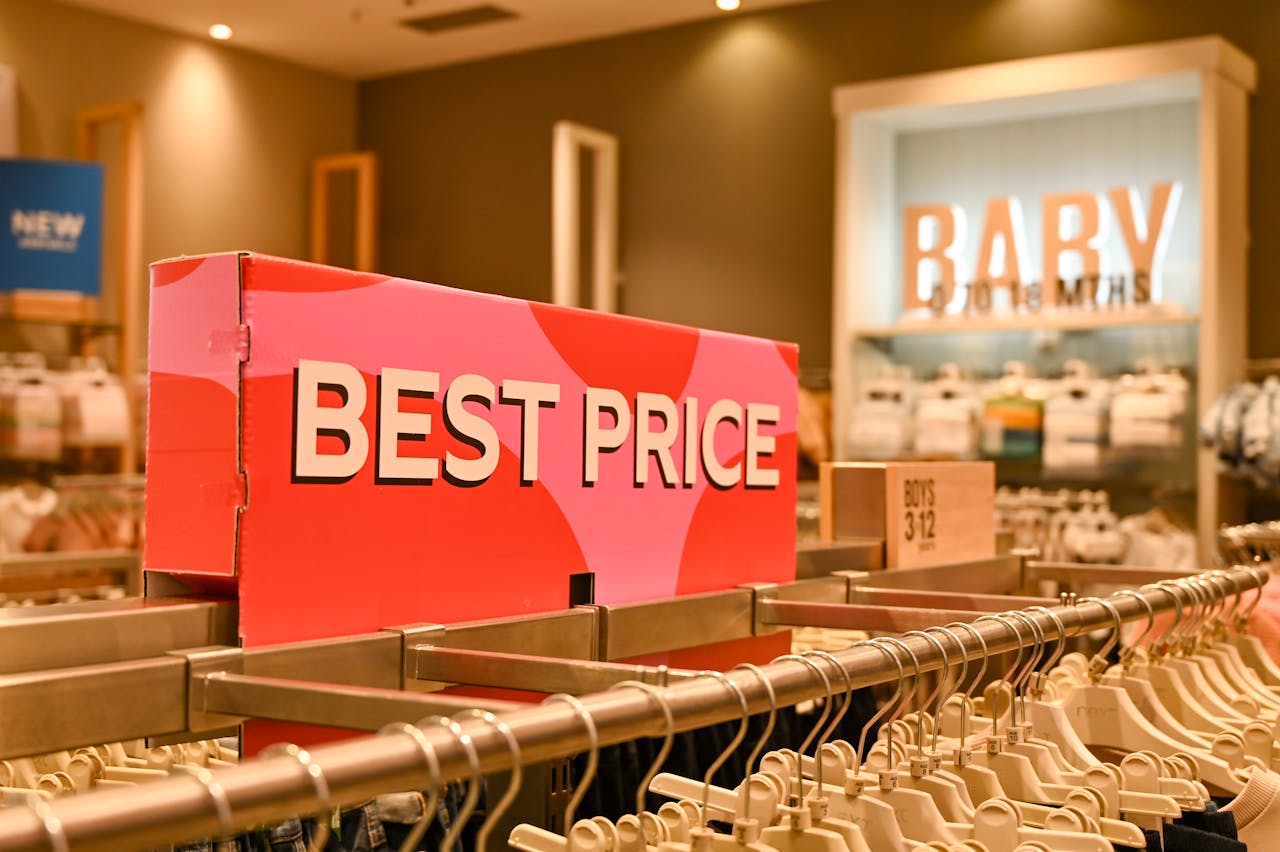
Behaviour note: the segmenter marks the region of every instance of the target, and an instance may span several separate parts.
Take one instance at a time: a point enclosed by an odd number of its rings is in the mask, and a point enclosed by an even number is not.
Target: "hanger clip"
[[[733,826],[733,838],[741,845],[746,845],[755,843],[760,840],[761,832],[759,821],[755,819],[745,819],[739,818],[734,821]]]

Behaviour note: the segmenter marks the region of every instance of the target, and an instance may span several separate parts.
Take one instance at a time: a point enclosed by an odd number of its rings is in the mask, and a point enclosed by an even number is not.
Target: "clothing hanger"
[[[40,796],[32,795],[27,802],[27,806],[36,816],[45,834],[51,852],[69,852],[69,845],[64,828],[60,819],[54,815],[48,801]]]
[[[1151,684],[1161,702],[1184,727],[1202,736],[1206,734],[1210,737],[1234,724],[1240,724],[1239,720],[1229,721],[1216,716],[1202,704],[1183,679],[1181,674],[1166,663],[1169,655],[1178,645],[1178,635],[1182,620],[1183,598],[1168,586],[1148,585],[1142,589],[1163,592],[1174,603],[1173,620],[1158,639],[1148,644],[1142,653],[1133,652],[1138,661],[1130,667],[1130,674]]]
[[[434,748],[420,727],[403,722],[394,722],[385,726],[378,732],[380,736],[399,734],[407,736],[416,743],[427,765],[429,781],[428,794],[424,802],[422,817],[410,831],[400,847],[399,852],[414,852],[435,816],[443,790],[443,784],[438,757]]]
[[[1072,767],[1059,765],[1066,762],[1058,751],[1045,742],[1033,737],[1033,727],[1028,720],[1027,699],[1026,691],[1030,676],[1037,671],[1047,652],[1047,638],[1039,623],[1029,614],[1019,611],[1010,611],[1007,616],[1024,622],[1032,634],[1034,643],[1031,658],[1025,668],[1016,673],[1011,685],[1013,701],[1007,748],[1010,753],[1023,755],[1029,759],[1036,774],[1046,784],[1061,784],[1069,782],[1062,772],[1072,772]]]
[[[1112,616],[1114,627],[1104,646],[1090,661],[1090,682],[1077,686],[1063,701],[1072,725],[1085,743],[1093,747],[1101,747],[1124,753],[1148,750],[1160,755],[1169,755],[1189,751],[1196,755],[1203,781],[1225,793],[1236,794],[1243,788],[1243,781],[1234,774],[1227,762],[1201,750],[1190,749],[1153,725],[1144,716],[1126,692],[1118,687],[1101,685],[1101,676],[1107,665],[1106,654],[1114,647],[1123,628],[1123,621],[1114,605],[1100,598],[1084,598],[1079,603],[1094,602],[1104,607]]]
[[[820,650],[805,652],[802,656],[816,656],[830,663],[844,681],[844,701],[839,712],[834,715],[815,753],[820,763],[830,757],[835,771],[829,776],[838,780],[843,778],[847,771],[846,757],[853,754],[853,746],[843,741],[834,744],[827,741],[837,729],[853,704],[853,684],[847,669],[830,653]],[[861,827],[851,822],[830,817],[830,802],[823,785],[819,784],[811,791],[808,803],[814,826],[836,832],[844,842],[848,852],[871,852]],[[747,765],[754,765],[754,757]],[[839,746],[848,746],[847,751]]]
[[[470,779],[464,799],[457,816],[453,819],[439,845],[439,852],[450,852],[476,809],[479,799],[483,778],[480,768],[478,755],[471,736],[465,732],[457,722],[449,718],[437,716],[432,717],[431,721],[448,729],[462,747],[466,756],[470,773]]]
[[[1199,654],[1201,659],[1214,664],[1226,688],[1240,695],[1248,696],[1270,717],[1280,712],[1280,697],[1256,680],[1256,675],[1247,671],[1235,648],[1220,641],[1226,634],[1226,625],[1222,617],[1228,601],[1227,595],[1221,593],[1222,587],[1218,586],[1219,576],[1212,575],[1204,577],[1188,578],[1192,587],[1203,590],[1211,602],[1209,617],[1203,628]]]
[[[1069,769],[1079,772],[1099,762],[1081,741],[1071,726],[1060,703],[1049,699],[1056,690],[1048,674],[1065,654],[1067,634],[1065,626],[1059,616],[1049,608],[1035,605],[1028,610],[1043,614],[1053,622],[1058,636],[1056,650],[1031,678],[1028,683],[1031,699],[1027,706],[1033,731],[1039,739],[1053,744]]]
[[[611,689],[637,689],[644,692],[658,704],[662,712],[665,726],[663,743],[636,790],[635,812],[621,817],[617,822],[620,841],[619,852],[643,852],[646,846],[654,846],[669,838],[665,823],[646,807],[646,795],[652,782],[668,758],[674,743],[675,727],[673,712],[661,688],[643,682],[630,680],[614,684]]]
[[[1207,791],[1196,781],[1189,778],[1167,777],[1158,777],[1154,787],[1141,789],[1136,785],[1137,779],[1125,766],[1126,757],[1121,763],[1122,772],[1126,772],[1126,787],[1133,792],[1159,793],[1173,798],[1183,811],[1203,811],[1209,798]],[[1142,633],[1132,642],[1119,651],[1120,669],[1127,674],[1132,669],[1132,662],[1143,642],[1153,629],[1155,620],[1154,609],[1146,597],[1132,590],[1119,591],[1115,596],[1131,596],[1143,606],[1147,615],[1147,623]],[[1152,693],[1148,684],[1147,692],[1139,692],[1146,707],[1162,708],[1158,696]],[[1161,723],[1170,730],[1180,727],[1175,723],[1167,720]],[[1149,753],[1152,759],[1163,762],[1155,753]],[[1129,812],[1135,812],[1131,800]],[[1126,684],[1130,681],[1136,680],[1126,676]],[[1157,722],[1163,717],[1158,715]],[[1068,727],[1068,732],[1075,733]]]
[[[317,852],[323,849],[330,835],[330,820],[333,810],[328,784],[320,767],[312,761],[310,753],[294,744],[284,743],[270,746],[262,752],[263,756],[286,756],[292,758],[299,764],[311,785],[321,808],[316,818],[316,830],[308,847],[308,852]]]
[[[907,789],[912,789],[929,794],[945,821],[955,823],[972,823],[974,812],[973,806],[963,781],[956,776],[943,777],[941,770],[942,760],[937,750],[938,724],[936,720],[950,677],[951,664],[948,653],[937,638],[924,631],[909,631],[902,636],[918,636],[935,646],[942,663],[942,673],[934,690],[923,702],[921,711],[917,714],[916,755],[908,759],[906,777],[901,777],[900,784]],[[925,708],[933,708],[934,723],[930,732],[925,732]],[[926,736],[932,736],[932,746],[929,752],[925,752]],[[955,634],[949,634],[962,649],[963,645]],[[959,789],[965,790],[963,799]]]
[[[843,680],[845,685],[843,704],[830,723],[826,735],[827,741],[822,750],[827,755],[838,755],[842,760],[841,765],[829,768],[827,777],[834,783],[843,778],[846,770],[857,761],[856,749],[853,744],[842,738],[831,740],[830,738],[839,727],[852,705],[853,699],[853,686],[852,679],[845,667],[832,655],[825,651],[807,651],[804,656],[818,656],[829,662]]]
[[[969,627],[958,622],[948,626],[926,628],[925,632],[940,632],[952,640],[959,650],[961,671],[949,684],[949,689],[939,691],[938,698],[933,711],[933,724],[931,734],[931,747],[929,755],[931,774],[953,786],[964,810],[971,817],[965,821],[970,821],[975,805],[964,779],[950,769],[944,766],[943,758],[939,750],[939,740],[943,730],[946,704],[953,696],[960,684],[966,681],[969,668],[967,650],[962,641],[951,628],[957,626]],[[944,655],[943,683],[948,681],[950,668],[949,659]],[[973,636],[978,636],[976,631],[969,628]]]
[[[1230,610],[1226,612],[1226,597],[1223,597],[1224,607],[1219,619],[1219,628],[1213,647],[1229,656],[1238,675],[1255,690],[1272,698],[1280,697],[1280,692],[1267,683],[1264,674],[1251,665],[1246,659],[1240,648],[1232,640],[1234,634],[1242,629],[1236,613],[1242,602],[1242,588],[1234,576],[1226,571],[1216,570],[1209,575],[1215,582],[1220,581],[1229,584],[1234,594],[1234,601],[1230,606]],[[1247,618],[1244,623],[1247,627]]]
[[[1119,652],[1119,665],[1110,668],[1101,682],[1105,684],[1119,686],[1129,693],[1137,705],[1147,712],[1148,718],[1159,728],[1190,746],[1205,749],[1210,747],[1210,737],[1183,724],[1163,703],[1163,696],[1155,690],[1149,681],[1133,676],[1133,660],[1138,654],[1138,647],[1149,633],[1154,623],[1154,610],[1144,596],[1132,590],[1124,590],[1113,596],[1131,596],[1147,610],[1147,626],[1138,638]]]
[[[947,823],[937,805],[929,794],[899,787],[900,774],[894,757],[893,724],[920,685],[921,675],[919,659],[906,643],[896,637],[881,637],[871,642],[887,644],[907,655],[913,664],[914,676],[911,691],[899,701],[883,727],[886,732],[885,743],[885,769],[877,773],[876,787],[865,786],[864,794],[885,801],[893,806],[905,837],[921,842],[934,839],[943,839],[953,843],[959,841],[954,825]],[[860,743],[859,754],[863,750]]]
[[[1256,579],[1255,595],[1246,612],[1235,616],[1235,632],[1227,636],[1227,641],[1238,649],[1242,658],[1259,676],[1267,686],[1280,689],[1280,666],[1270,657],[1257,638],[1248,633],[1249,620],[1263,597],[1267,574],[1266,570],[1244,562],[1239,567],[1249,572]]]
[[[1040,771],[1042,791],[1048,796],[1036,801],[1070,808],[1078,790],[1089,783],[1087,773],[1076,772],[1062,773],[1054,764],[1046,748],[1037,770],[1049,761],[1054,775],[1047,777]],[[1145,846],[1145,840],[1138,827],[1119,820],[1119,811],[1104,816],[1099,813],[1090,822],[1091,829],[1116,845],[1141,848]],[[1026,621],[1034,633],[1037,647],[1030,667],[1016,676],[1013,691],[1015,697],[1022,690],[1023,722],[1014,721],[1011,733],[1020,729],[1029,733],[1031,726],[1026,723],[1026,702],[1024,685],[1028,673],[1038,667],[1047,647],[1046,636],[1036,621],[1024,613],[1012,612],[1008,616],[1016,616]],[[1176,816],[1181,814],[1172,801],[1158,800],[1153,803],[1140,794],[1126,795],[1126,812],[1159,817],[1171,812]],[[1026,822],[1049,830],[1062,825],[1062,815],[1058,809],[1047,814],[1038,809],[1031,810],[1019,805]],[[1029,736],[1017,743],[1009,743],[1008,748],[1014,752],[1031,748],[1045,748],[1031,741]],[[1065,627],[1055,613],[1044,609],[1058,629],[1060,650],[1065,637]]]
[[[1219,721],[1219,728],[1244,725],[1252,721],[1251,717],[1226,701],[1210,682],[1201,666],[1189,658],[1195,643],[1193,635],[1196,619],[1193,611],[1187,616],[1167,655],[1163,659],[1164,666],[1177,673],[1197,702]],[[1190,610],[1197,604],[1199,599],[1189,587],[1173,581],[1161,581],[1154,584],[1177,595],[1183,609]]]
[[[749,723],[749,710],[744,693],[734,680],[719,672],[705,671],[700,675],[719,679],[739,700],[743,721],[731,743],[712,765],[702,780],[698,781],[666,773],[656,775],[648,784],[648,789],[661,795],[687,800],[693,797],[699,797],[702,803],[701,812],[708,820],[712,810],[731,818],[739,807],[738,796],[735,792],[714,785],[710,782],[714,775],[745,738]],[[758,678],[765,682],[768,695],[775,696],[771,685],[756,666],[740,666],[736,668],[749,668]],[[758,835],[754,832],[746,832],[745,827],[741,837],[750,836],[750,842],[758,841]],[[746,795],[753,796],[757,789],[748,783]],[[674,836],[670,840],[674,843],[688,839]],[[659,812],[665,809],[668,814],[672,813],[668,802]],[[777,807],[776,798],[771,804],[765,804],[770,809]],[[766,733],[772,733],[771,726]]]
[[[891,649],[873,640],[862,640],[851,647],[870,647],[887,656],[897,669],[898,676],[894,694],[864,724],[860,731],[858,745],[855,751],[855,763],[844,774],[843,785],[833,784],[823,791],[828,799],[829,815],[859,825],[867,842],[877,852],[909,852],[913,845],[904,836],[892,805],[868,795],[862,795],[867,781],[859,775],[869,730],[888,714],[902,697],[905,684],[905,674],[901,658]]]
[[[1013,684],[1003,680],[994,682],[995,690],[989,690],[991,697],[991,733],[986,739],[985,748],[974,754],[973,761],[994,771],[999,779],[1001,787],[1009,798],[1030,803],[1047,803],[1053,800],[1043,787],[1043,781],[1036,772],[1032,760],[1024,755],[1005,750],[1007,740],[1021,742],[1021,730],[1017,725]],[[980,617],[977,621],[996,621],[1013,633],[1018,644],[1018,655],[1010,671],[1016,673],[1020,672],[1026,644],[1018,627],[1005,613]],[[1000,732],[1000,723],[1005,714],[1000,709],[1000,699],[1007,691],[1009,699],[1007,730],[1003,738]]]
[[[779,657],[777,661],[790,660],[804,664],[820,677],[825,689],[824,712],[801,746],[796,756],[794,793],[788,797],[787,804],[778,808],[779,824],[763,829],[760,833],[761,841],[781,852],[849,852],[849,846],[840,834],[831,830],[815,826],[815,817],[820,820],[827,816],[828,801],[824,794],[822,760],[817,760],[815,768],[817,781],[809,796],[805,796],[802,759],[810,743],[817,737],[816,753],[820,754],[832,729],[840,721],[837,715],[830,727],[823,727],[831,713],[834,697],[830,680],[818,665],[804,655],[789,654]],[[828,655],[827,656],[844,675],[844,668]]]
[[[514,802],[522,785],[523,775],[521,749],[510,727],[491,712],[480,709],[471,709],[457,715],[481,720],[499,732],[506,742],[510,755],[511,771],[507,788],[500,800],[488,813],[477,833],[475,845],[476,852],[488,852],[488,841],[493,828]],[[460,814],[457,823],[463,825],[466,821]],[[449,848],[442,844],[441,850]]]
[[[1232,684],[1224,671],[1220,660],[1205,653],[1208,644],[1206,638],[1211,628],[1213,617],[1216,611],[1216,602],[1213,595],[1204,588],[1199,578],[1189,577],[1182,582],[1182,587],[1197,600],[1199,617],[1186,648],[1186,658],[1197,665],[1217,697],[1245,716],[1253,718],[1264,718],[1274,723],[1280,703],[1273,698],[1260,698],[1247,692],[1243,693]]]
[[[589,819],[573,822],[577,808],[596,775],[598,765],[600,744],[598,730],[590,713],[578,698],[570,695],[556,694],[544,699],[543,704],[558,702],[569,704],[581,720],[588,736],[588,757],[583,774],[570,796],[564,810],[564,835],[559,835],[539,827],[523,823],[514,827],[507,841],[511,847],[528,852],[609,852],[609,838],[599,824]]]
[[[986,800],[1006,797],[995,772],[988,767],[973,763],[973,751],[968,743],[972,726],[971,715],[974,709],[972,694],[984,677],[989,667],[989,649],[985,639],[980,632],[970,624],[955,621],[947,627],[965,629],[972,635],[982,650],[982,663],[977,673],[963,693],[958,693],[958,702],[944,702],[941,723],[947,731],[956,730],[958,737],[948,766],[965,784],[971,799],[975,804]]]
[[[962,841],[968,839],[985,845],[988,849],[1012,850],[1024,840],[1040,839],[1049,849],[1106,852],[1112,848],[1110,843],[1099,834],[1071,833],[1023,826],[1023,812],[1011,801],[1004,798],[986,800],[975,809],[974,821],[969,824],[960,823],[948,824],[948,828]],[[1023,646],[1021,635],[1011,623],[1005,624],[1016,633],[1020,650]],[[1038,655],[1032,655],[1030,663],[1034,664],[1038,659]],[[998,713],[993,713],[993,724],[999,719]],[[1021,671],[1015,663],[1014,672]]]
[[[733,679],[720,672],[707,671],[702,674],[719,679],[738,698],[742,721],[735,736],[708,768],[704,776],[703,783],[701,818],[699,826],[691,832],[691,842],[687,848],[699,852],[716,849],[749,850],[756,852],[779,852],[760,838],[759,822],[752,824],[746,819],[734,821],[734,835],[723,835],[708,827],[709,815],[708,801],[714,775],[737,749],[745,738],[749,725],[750,715],[749,706],[743,691]],[[685,844],[667,842],[659,845],[660,852],[686,852]]]
[[[234,827],[232,809],[225,790],[212,772],[206,769],[192,775],[192,779],[203,787],[214,808],[219,824],[219,837],[227,837],[234,834]]]

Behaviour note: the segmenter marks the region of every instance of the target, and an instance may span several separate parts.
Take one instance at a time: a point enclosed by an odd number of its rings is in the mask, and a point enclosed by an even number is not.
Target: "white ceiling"
[[[73,4],[206,39],[209,25],[222,22],[234,28],[232,45],[345,77],[360,79],[653,28],[719,16],[807,2],[814,0],[742,0],[739,12],[726,13],[715,9],[714,0],[181,0],[63,0]],[[494,5],[520,15],[516,19],[481,24],[431,35],[399,25],[400,20],[470,8],[479,5]]]

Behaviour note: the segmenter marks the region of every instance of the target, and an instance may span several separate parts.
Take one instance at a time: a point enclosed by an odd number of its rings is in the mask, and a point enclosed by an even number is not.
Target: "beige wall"
[[[314,156],[351,150],[355,141],[355,86],[347,81],[221,46],[43,0],[0,0],[0,63],[15,68],[18,80],[20,153],[27,156],[68,157],[73,155],[74,115],[79,108],[133,98],[144,103],[146,174],[144,256],[148,261],[176,255],[244,248],[299,258],[307,255],[308,166]]]

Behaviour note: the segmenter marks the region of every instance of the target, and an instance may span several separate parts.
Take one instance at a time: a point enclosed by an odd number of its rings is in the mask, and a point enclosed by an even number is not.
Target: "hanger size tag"
[[[966,767],[972,763],[972,750],[967,747],[954,749],[953,756],[953,763],[958,767]]]
[[[941,755],[936,752],[932,752],[929,756],[929,767],[931,772],[939,771],[942,767],[943,760]]]
[[[897,772],[891,771],[881,771],[878,773],[879,783],[879,789],[883,791],[897,790],[899,785]]]

